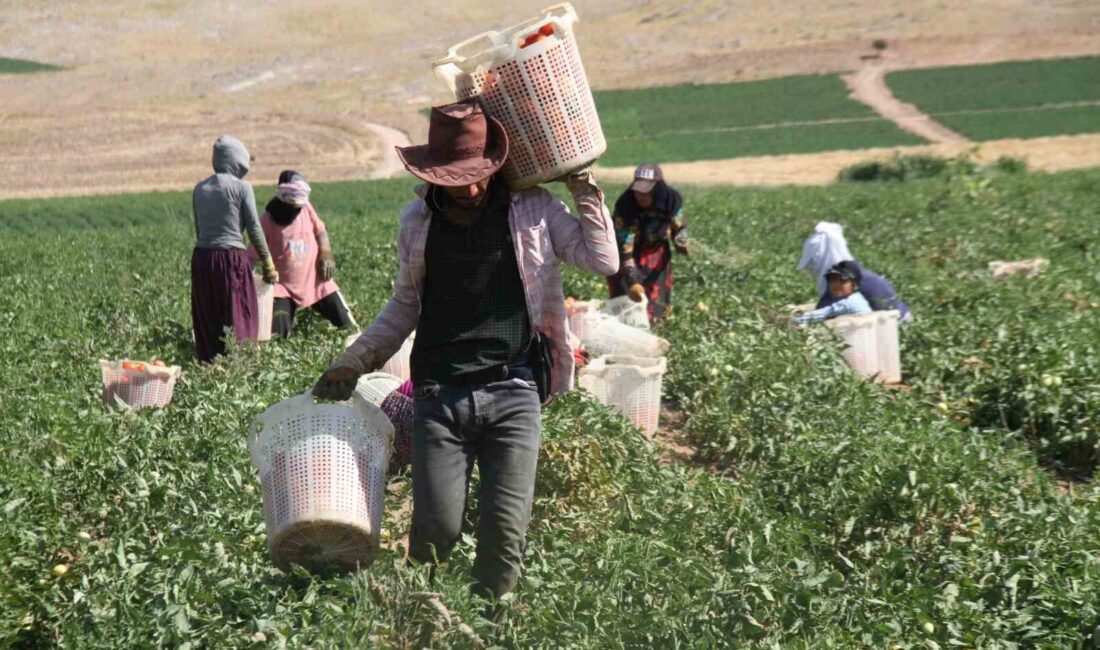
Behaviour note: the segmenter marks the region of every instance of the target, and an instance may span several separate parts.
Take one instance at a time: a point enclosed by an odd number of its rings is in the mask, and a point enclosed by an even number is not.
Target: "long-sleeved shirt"
[[[803,314],[794,318],[795,322],[802,324],[821,321],[845,315],[868,313],[873,311],[866,299],[860,292],[856,291],[846,298],[838,300],[824,307]]]
[[[193,192],[193,209],[196,233],[196,247],[207,249],[246,249],[243,232],[247,230],[249,237],[262,259],[270,256],[267,245],[260,226],[253,189],[250,183],[243,180],[249,169],[250,156],[243,144],[230,136],[222,136],[215,142],[213,156],[214,174],[196,185]]]
[[[619,268],[619,256],[611,220],[601,191],[587,173],[571,175],[568,185],[578,209],[579,217],[574,219],[566,205],[542,188],[531,188],[511,194],[508,216],[531,327],[546,335],[552,343],[551,394],[566,393],[573,385],[574,361],[568,333],[559,260],[600,276],[614,275]],[[427,186],[418,186],[417,191],[419,198],[405,207],[400,218],[400,228],[397,241],[399,268],[392,297],[367,329],[346,351],[375,367],[393,355],[418,324],[426,270],[425,249],[433,213],[424,200]]]

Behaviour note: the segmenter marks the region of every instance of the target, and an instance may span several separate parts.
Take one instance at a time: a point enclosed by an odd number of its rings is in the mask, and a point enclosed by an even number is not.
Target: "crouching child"
[[[865,297],[859,291],[861,272],[859,267],[854,261],[842,261],[831,267],[825,274],[829,292],[835,301],[824,307],[793,317],[794,322],[801,325],[830,319],[845,315],[869,313],[873,311]]]

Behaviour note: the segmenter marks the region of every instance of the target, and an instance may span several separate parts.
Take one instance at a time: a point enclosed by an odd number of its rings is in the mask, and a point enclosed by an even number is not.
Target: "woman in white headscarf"
[[[827,290],[828,284],[825,276],[827,271],[839,262],[855,260],[849,249],[840,224],[822,221],[817,224],[813,233],[805,240],[797,270],[807,270],[815,279],[817,291],[820,298],[816,306],[817,310],[828,306],[835,300]],[[902,322],[912,319],[907,303],[900,301],[894,288],[885,278],[863,267],[856,262],[859,266],[862,276],[860,291],[874,310],[899,310]]]

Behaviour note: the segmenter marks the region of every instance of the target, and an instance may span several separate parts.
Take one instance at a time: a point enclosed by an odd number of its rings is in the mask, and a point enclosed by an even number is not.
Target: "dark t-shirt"
[[[527,350],[531,335],[524,288],[518,267],[509,220],[510,195],[503,181],[494,180],[479,215],[468,225],[461,225],[448,216],[450,209],[443,192],[433,190],[441,205],[435,206],[425,249],[426,272],[421,313],[411,359],[412,377],[415,385],[431,379],[444,384],[452,383],[462,375],[495,366],[515,364]]]

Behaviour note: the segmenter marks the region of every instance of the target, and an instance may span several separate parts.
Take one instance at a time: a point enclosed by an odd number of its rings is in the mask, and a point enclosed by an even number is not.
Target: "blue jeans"
[[[470,480],[475,461],[480,469],[480,513],[476,528],[477,543],[474,567],[475,590],[484,595],[499,597],[513,589],[521,573],[526,531],[530,518],[541,432],[541,407],[535,382],[520,377],[531,376],[527,367],[512,372],[509,379],[478,386],[448,386],[428,381],[416,387],[412,443],[413,521],[410,536],[410,556],[419,562],[445,561],[460,538]]]

